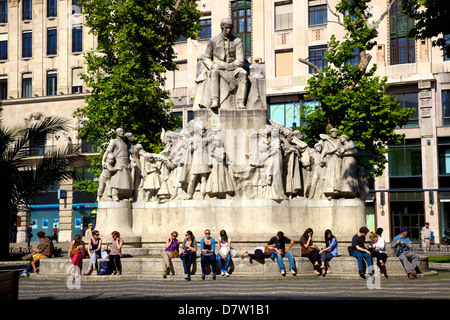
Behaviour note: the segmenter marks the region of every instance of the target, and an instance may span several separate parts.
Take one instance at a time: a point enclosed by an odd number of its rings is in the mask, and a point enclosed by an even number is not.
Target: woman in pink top
[[[111,250],[109,254],[109,267],[112,271],[112,275],[120,275],[122,272],[122,268],[120,259],[122,255],[121,249],[124,243],[123,239],[120,238],[120,234],[117,230],[112,232],[112,237]],[[107,247],[110,244],[106,243]]]

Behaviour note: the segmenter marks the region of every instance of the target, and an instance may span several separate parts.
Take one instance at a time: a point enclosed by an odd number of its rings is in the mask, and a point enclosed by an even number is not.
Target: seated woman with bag
[[[90,257],[89,265],[88,270],[85,274],[84,272],[83,275],[89,275],[96,269],[97,259],[101,258],[101,249],[102,241],[100,237],[99,239],[99,232],[95,229],[92,233],[92,237],[94,237],[89,240],[89,245],[87,250]]]
[[[183,266],[186,280],[190,280],[190,270],[192,262],[193,261],[195,261],[197,248],[197,242],[191,230],[187,231],[186,230],[185,238],[182,245],[181,250],[180,258],[183,262]]]
[[[302,257],[306,257],[310,260],[313,265],[314,270],[313,272],[317,275],[321,275],[320,271],[319,273],[320,267],[320,263],[319,265],[320,260],[319,249],[313,245],[312,239],[313,231],[311,228],[307,228],[304,233],[300,239],[301,251],[301,255]]]
[[[71,243],[69,249],[69,254],[72,264],[72,276],[75,276],[75,273],[78,269],[81,274],[82,264],[82,260],[85,256],[85,244],[82,240],[82,239],[81,235],[77,234],[74,239]]]
[[[179,257],[178,256],[179,244],[179,240],[177,239],[178,235],[178,231],[173,231],[171,234],[170,238],[166,241],[165,249],[162,253],[163,263],[163,277],[166,278],[168,269],[172,268],[171,267],[171,259]],[[172,273],[174,274],[173,267],[172,269]]]

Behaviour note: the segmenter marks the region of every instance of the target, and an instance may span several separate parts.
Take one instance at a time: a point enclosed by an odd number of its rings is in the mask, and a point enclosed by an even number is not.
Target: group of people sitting
[[[385,241],[382,237],[383,228],[378,228],[376,232],[372,232],[365,226],[360,228],[358,233],[353,236],[352,243],[348,248],[349,254],[357,259],[359,275],[365,279],[366,270],[370,276],[383,274],[387,278],[386,262],[388,257]],[[201,279],[205,279],[207,261],[211,269],[212,279],[216,279],[216,261],[221,275],[229,277],[229,269],[231,258],[236,254],[231,245],[231,239],[225,230],[221,230],[217,244],[218,251],[216,254],[216,241],[211,235],[211,231],[206,229],[200,243]],[[324,275],[331,273],[330,260],[338,255],[338,243],[336,238],[329,229],[324,232],[324,245],[321,249],[312,243],[313,230],[308,227],[300,238],[301,256],[309,259],[313,266],[313,272],[317,275]],[[174,274],[173,266],[171,260],[178,257],[182,259],[185,279],[190,280],[192,262],[195,261],[198,251],[197,241],[192,231],[188,230],[182,243],[177,239],[178,233],[174,230],[167,240],[162,254],[163,274],[164,279],[170,271]],[[246,252],[241,255],[241,260],[247,257],[251,260],[270,258],[277,261],[280,272],[284,277],[286,273],[283,258],[287,258],[289,262],[289,269],[292,275],[296,275],[294,256],[290,251],[294,244],[294,241],[285,236],[280,230],[265,246],[256,247],[253,253]],[[89,257],[88,271],[82,274],[88,276],[97,268],[97,260],[101,258],[102,240],[98,231],[94,229],[87,247],[80,235],[76,235],[69,248],[69,254],[72,264],[72,275],[76,277],[76,271],[81,272],[83,259]],[[413,244],[408,236],[409,229],[401,227],[400,234],[395,237],[390,244],[403,265],[409,279],[417,278],[416,270],[419,256],[411,250]],[[28,276],[31,271],[37,272],[37,266],[40,259],[51,258],[53,254],[53,243],[42,230],[37,234],[40,240],[38,247],[33,249],[31,254],[27,258],[30,262],[20,276]],[[113,231],[112,236],[111,249],[108,253],[109,263],[108,265],[112,275],[120,275],[122,271],[121,261],[122,253],[121,249],[124,243],[119,232]],[[371,240],[369,245],[366,249],[365,242],[367,234]],[[377,268],[373,267],[372,257],[376,258]],[[364,261],[366,262],[367,270],[365,268]],[[108,248],[109,244],[104,242]]]

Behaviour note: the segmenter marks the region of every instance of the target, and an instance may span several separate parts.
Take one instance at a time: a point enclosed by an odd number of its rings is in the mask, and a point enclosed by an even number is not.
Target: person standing
[[[282,231],[279,231],[276,236],[272,237],[269,241],[267,246],[274,249],[274,251],[271,256],[272,260],[276,257],[280,272],[284,277],[286,273],[285,268],[283,261],[283,257],[287,257],[289,261],[289,268],[292,274],[292,275],[296,275],[295,268],[295,262],[292,253],[288,251],[291,249],[294,244],[294,241],[286,237]],[[286,243],[290,244],[286,250]]]
[[[364,244],[366,236],[369,232],[369,229],[364,226],[360,228],[358,233],[353,236],[352,240],[352,244],[349,248],[349,253],[357,259],[358,267],[359,274],[361,278],[365,279],[365,274],[363,261],[365,259],[370,276],[373,274],[373,270],[371,270],[372,264],[372,257],[370,251],[366,249]]]
[[[57,244],[58,242],[58,238],[57,234],[58,230],[56,223],[53,228],[52,241],[55,240],[56,240]]]
[[[431,230],[429,226],[429,222],[426,222],[424,227],[422,228],[420,233],[422,241],[422,248],[424,252],[428,252],[430,249]]]
[[[212,275],[212,279],[215,280],[216,278],[216,270],[215,247],[215,239],[211,237],[210,233],[211,234],[209,229],[205,229],[205,237],[201,239],[200,245],[201,249],[201,262],[202,274],[201,276],[204,281],[205,277],[205,269],[206,261],[209,260],[211,267]]]
[[[30,248],[31,246],[31,244],[30,244],[32,236],[33,236],[32,231],[32,226],[34,225],[30,224],[29,225],[26,230],[27,243],[27,247]]]
[[[407,273],[409,279],[413,279],[417,277],[415,270],[419,259],[418,255],[411,251],[411,247],[412,243],[410,239],[407,235],[409,231],[407,228],[403,227],[400,230],[400,234],[395,237],[394,238],[391,243],[391,248],[395,248],[395,253],[402,263]]]

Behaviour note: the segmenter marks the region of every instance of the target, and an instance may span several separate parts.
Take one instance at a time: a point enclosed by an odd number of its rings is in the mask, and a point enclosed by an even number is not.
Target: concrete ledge
[[[90,276],[83,277],[83,279],[100,280],[104,280],[114,278],[149,278],[156,277],[162,279],[163,266],[161,258],[124,258],[121,259],[122,265],[122,276],[98,276],[95,272]],[[280,277],[278,263],[269,258],[264,260],[253,260],[251,264],[247,258],[243,260],[239,257],[231,259],[229,271],[231,277],[250,277],[273,278]],[[71,264],[69,258],[53,258],[41,260],[38,274],[31,274],[35,277],[43,278],[67,277],[70,273]],[[330,265],[333,273],[327,273],[326,277],[343,278],[348,278],[359,277],[356,258],[348,256],[339,256],[332,259]],[[294,257],[297,273],[297,277],[317,277],[313,272],[312,265],[308,259],[304,257]],[[394,256],[389,256],[386,265],[388,277],[406,277],[406,273],[401,263],[398,258]],[[417,268],[419,272],[418,276],[431,275],[437,275],[437,272],[430,270],[428,264],[428,257],[424,256],[420,256]],[[168,277],[173,279],[182,278],[184,277],[183,267],[181,259],[176,258],[172,260],[173,270],[175,274]],[[191,268],[191,275],[200,279],[201,269],[200,259],[198,256]],[[286,277],[293,277],[288,271],[289,263],[285,257],[284,262],[287,273]],[[84,258],[82,272],[87,271],[89,260]],[[210,268],[208,265],[206,275],[210,277]]]

